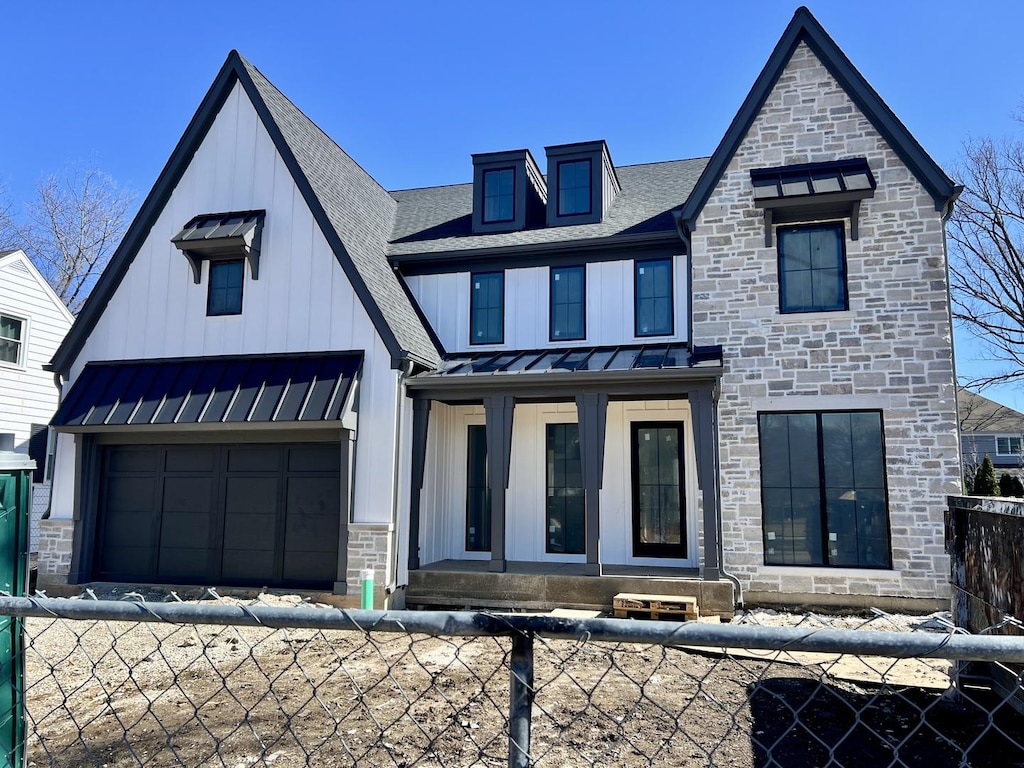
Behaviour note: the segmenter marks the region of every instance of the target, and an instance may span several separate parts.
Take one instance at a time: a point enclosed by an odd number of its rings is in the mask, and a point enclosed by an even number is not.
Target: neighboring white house
[[[22,250],[0,251],[0,433],[14,433],[16,451],[30,454],[38,466],[34,475],[31,538],[34,552],[38,531],[38,522],[49,502],[48,434],[48,425],[59,403],[59,392],[53,373],[43,369],[52,358],[73,323],[73,316]]]
[[[943,225],[960,190],[922,148],[805,8],[797,11],[713,155],[617,168],[604,140],[546,147],[546,176],[526,149],[473,155],[466,184],[387,192],[247,61],[232,51],[51,366],[64,381],[52,516],[43,526],[53,554],[40,563],[40,584],[106,581],[294,587],[354,594],[362,567],[377,569],[377,582],[396,602],[499,605],[604,604],[615,590],[696,594],[705,609],[729,612],[739,589],[759,600],[935,605],[948,596],[948,560],[943,548],[944,495],[959,490],[959,456]]]

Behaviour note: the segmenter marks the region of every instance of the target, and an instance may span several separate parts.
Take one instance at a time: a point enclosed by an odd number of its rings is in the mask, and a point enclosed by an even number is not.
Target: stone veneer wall
[[[46,519],[39,521],[37,569],[40,587],[46,584],[66,584],[71,565],[74,525],[74,521],[69,519]]]
[[[959,492],[959,455],[943,226],[934,202],[806,45],[800,44],[702,212],[693,235],[693,306],[694,344],[723,344],[726,366],[719,402],[721,483],[725,567],[742,581],[751,598],[822,595],[870,595],[936,599],[948,597],[948,560],[943,544],[944,495]],[[876,407],[883,413],[893,567],[892,571],[764,566],[757,413],[766,410],[843,410]],[[873,198],[862,203],[859,241],[850,241],[849,220],[845,222],[850,311],[780,316],[776,247],[764,248],[763,218],[754,205],[749,173],[754,168],[833,160],[855,156],[866,157],[879,185]]]
[[[370,568],[374,569],[374,607],[379,609],[384,607],[385,590],[391,573],[390,565],[393,541],[393,527],[387,524],[348,523],[348,552],[346,582],[348,596],[361,595],[361,578],[360,573],[363,569]]]

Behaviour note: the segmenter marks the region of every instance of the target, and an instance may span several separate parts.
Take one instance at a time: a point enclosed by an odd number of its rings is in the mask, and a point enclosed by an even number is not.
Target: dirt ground
[[[435,766],[506,765],[510,641],[506,638],[444,639],[421,636],[222,627],[30,619],[26,657],[31,766],[326,766]],[[531,758],[537,766],[886,766],[1024,766],[1024,719],[1006,707],[995,708],[982,692],[959,697],[937,690],[853,681],[828,673],[834,661],[791,663],[684,649],[537,639]],[[806,622],[807,617],[768,613],[739,617],[739,621],[780,624]],[[879,672],[896,671],[903,662],[887,659]],[[298,598],[267,597],[260,602],[297,603]],[[868,624],[878,629],[895,629],[887,621]],[[921,618],[907,618],[907,629],[921,623]]]

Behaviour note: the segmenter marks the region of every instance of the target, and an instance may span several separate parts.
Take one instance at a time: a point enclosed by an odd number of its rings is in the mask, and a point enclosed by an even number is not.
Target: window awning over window
[[[252,280],[258,279],[261,239],[265,210],[204,214],[194,217],[171,241],[187,258],[192,269],[194,282],[199,285],[201,277],[201,264],[203,260],[219,260],[243,258],[249,263]]]
[[[51,424],[59,428],[164,425],[336,421],[344,416],[363,357],[361,352],[337,354],[238,356],[215,358],[166,359],[147,361],[88,363],[61,404]]]
[[[836,161],[758,169],[750,171],[756,207],[764,210],[766,248],[772,245],[771,226],[775,224],[848,217],[851,221],[851,239],[858,240],[859,201],[873,197],[876,186],[876,181],[864,157]]]

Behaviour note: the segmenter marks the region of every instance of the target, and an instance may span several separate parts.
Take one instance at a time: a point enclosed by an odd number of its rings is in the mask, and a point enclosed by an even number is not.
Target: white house
[[[43,583],[111,581],[289,587],[355,593],[360,568],[375,567],[382,593],[395,604],[602,605],[618,590],[696,594],[706,611],[730,612],[741,591],[756,600],[933,605],[948,595],[942,521],[944,495],[959,488],[959,458],[943,226],[958,191],[805,8],[799,9],[711,157],[618,167],[604,140],[546,147],[546,174],[527,149],[474,155],[464,185],[386,192],[237,52],[230,55],[51,366],[64,382],[53,511],[45,529],[62,553],[39,565]]]
[[[32,547],[34,552],[39,520],[49,504],[48,424],[59,404],[59,391],[52,372],[45,370],[75,319],[22,250],[0,251],[0,433],[14,433],[16,451],[30,454],[36,463],[33,486]]]

